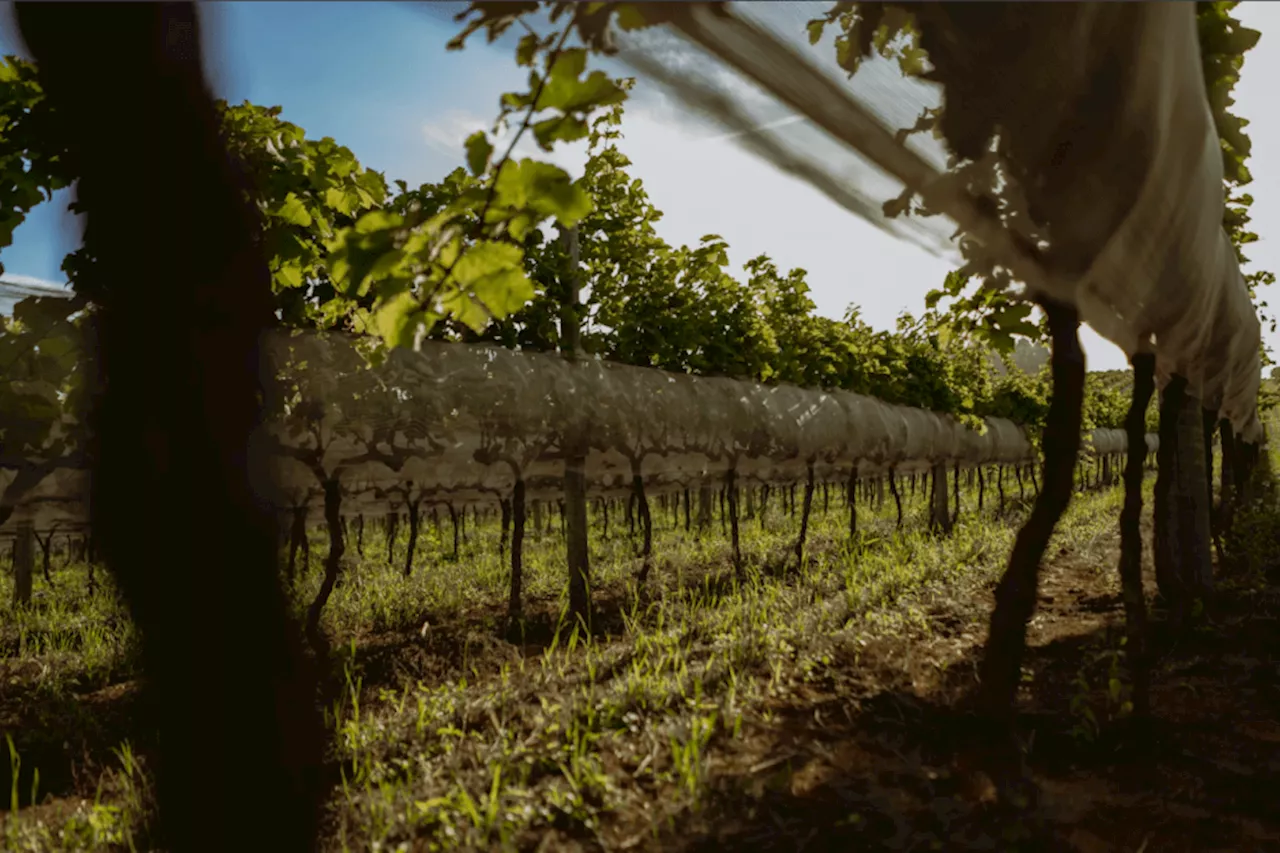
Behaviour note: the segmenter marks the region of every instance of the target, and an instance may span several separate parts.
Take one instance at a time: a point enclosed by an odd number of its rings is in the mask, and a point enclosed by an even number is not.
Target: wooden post
[[[32,582],[34,567],[34,532],[30,521],[19,522],[14,548],[14,571],[15,575],[14,598],[15,606],[30,603],[32,592]]]
[[[589,630],[591,622],[590,579],[585,463],[587,452],[584,436],[576,436],[572,446],[567,448],[564,483],[565,511],[564,519],[569,575],[570,614]],[[572,362],[580,356],[580,330],[578,313],[580,297],[578,232],[576,228],[561,229],[561,237],[568,257],[564,280],[566,294],[561,306],[560,326],[562,354]]]

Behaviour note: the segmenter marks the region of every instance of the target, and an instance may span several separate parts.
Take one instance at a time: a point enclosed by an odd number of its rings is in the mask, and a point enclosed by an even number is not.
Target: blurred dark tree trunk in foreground
[[[323,730],[315,707],[315,674],[308,668],[277,577],[270,510],[255,499],[250,475],[257,455],[252,440],[261,418],[259,342],[272,317],[271,283],[243,180],[222,146],[212,97],[204,78],[195,4],[16,4],[16,17],[69,147],[70,172],[79,176],[77,204],[87,215],[85,247],[92,261],[77,277],[77,287],[97,304],[92,507],[94,532],[142,633],[144,664],[161,743],[154,757],[159,820],[153,844],[176,851],[313,850],[319,816]]]

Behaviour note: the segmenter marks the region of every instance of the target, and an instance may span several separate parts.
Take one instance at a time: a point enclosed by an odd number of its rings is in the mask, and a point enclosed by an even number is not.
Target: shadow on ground
[[[1054,639],[1029,649],[1027,667],[1034,675],[1025,692],[1017,729],[1031,786],[1021,807],[1000,802],[973,754],[983,744],[972,719],[957,710],[959,697],[974,684],[973,650],[923,695],[910,689],[887,689],[858,698],[855,684],[840,685],[842,667],[835,670],[820,702],[793,705],[778,714],[772,760],[719,774],[704,807],[655,839],[654,848],[689,851],[736,850],[833,850],[1244,851],[1280,850],[1280,812],[1275,801],[1280,772],[1280,591],[1224,588],[1211,626],[1174,638],[1160,618],[1153,624],[1152,642],[1159,659],[1153,678],[1153,719],[1140,725],[1124,714],[1112,691],[1115,629],[1122,621],[1119,599],[1084,595],[1054,602]],[[1110,625],[1070,634],[1070,613],[1110,616]]]

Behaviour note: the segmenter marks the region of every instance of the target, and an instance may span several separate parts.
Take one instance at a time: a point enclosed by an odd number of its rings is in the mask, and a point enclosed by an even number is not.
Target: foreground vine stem
[[[1044,484],[1036,498],[1030,515],[1017,535],[1007,569],[997,587],[989,634],[980,668],[981,682],[977,697],[979,711],[992,722],[1012,723],[1026,641],[1027,626],[1036,604],[1040,564],[1057,522],[1070,504],[1074,470],[1081,439],[1085,360],[1078,336],[1079,316],[1075,307],[1046,299],[1039,302],[1047,317],[1051,337],[1053,392],[1043,436],[1044,462]]]

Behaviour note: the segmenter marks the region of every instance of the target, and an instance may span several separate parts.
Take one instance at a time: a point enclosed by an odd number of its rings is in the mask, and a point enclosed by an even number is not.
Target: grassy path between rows
[[[780,568],[793,531],[781,514],[745,524],[752,580],[734,584],[721,537],[686,535],[678,521],[658,531],[659,565],[640,594],[631,582],[637,563],[624,536],[598,537],[592,546],[599,628],[592,638],[555,628],[560,597],[555,533],[530,543],[529,622],[522,643],[500,637],[503,566],[492,537],[472,535],[457,562],[434,555],[450,549],[430,527],[415,576],[406,581],[372,534],[326,614],[330,631],[345,643],[346,697],[328,711],[337,742],[327,844],[333,850],[694,850],[737,849],[1264,850],[1280,843],[1280,823],[1264,792],[1280,778],[1277,594],[1259,583],[1227,585],[1212,627],[1175,644],[1156,634],[1161,661],[1154,678],[1156,722],[1143,738],[1126,731],[1117,566],[1119,490],[1079,495],[1054,536],[1032,632],[1021,732],[1040,799],[1015,813],[996,807],[985,778],[966,769],[958,747],[956,701],[973,683],[991,600],[1021,513],[999,519],[965,510],[952,538],[895,532],[890,508],[866,511],[858,546],[847,545],[846,516],[835,505],[815,520],[808,561],[799,571]],[[6,850],[125,849],[146,806],[145,733],[139,732],[132,633],[104,593],[86,594],[72,566],[54,578],[69,591],[2,634],[0,727],[14,735],[24,788],[32,765],[43,768],[40,802],[2,820]],[[909,501],[908,530],[919,530],[919,499]],[[317,581],[314,569],[297,590],[300,604]]]

